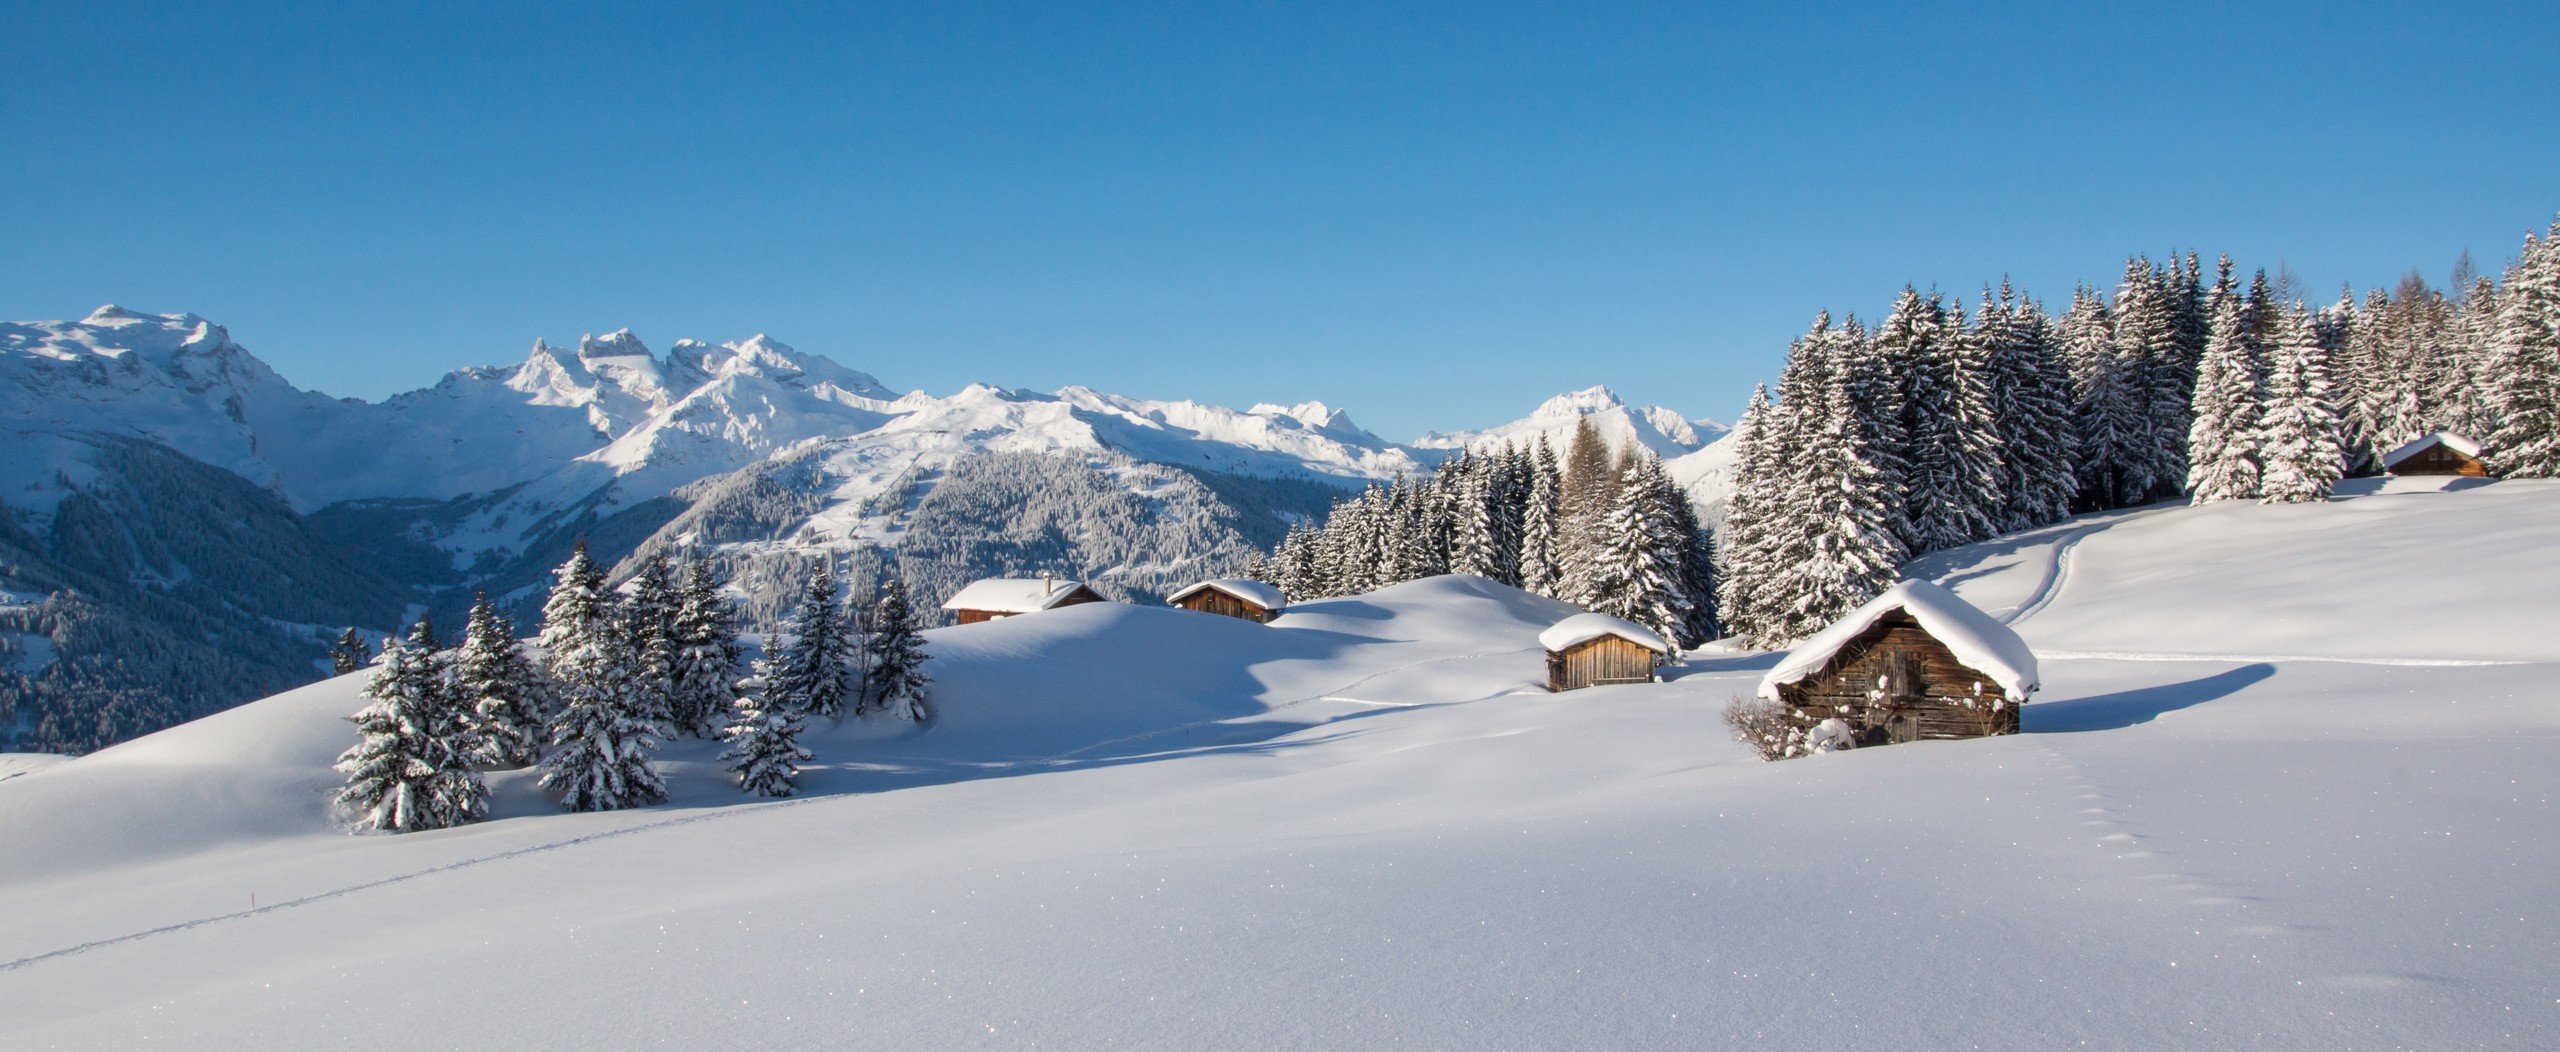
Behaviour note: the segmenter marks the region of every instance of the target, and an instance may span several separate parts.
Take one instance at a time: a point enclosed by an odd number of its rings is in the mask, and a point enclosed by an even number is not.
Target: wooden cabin
[[[2480,478],[2489,477],[2479,444],[2463,436],[2439,431],[2416,439],[2385,454],[2381,460],[2385,471],[2396,476],[2458,476]]]
[[[1196,611],[1241,619],[1263,624],[1278,616],[1286,607],[1285,595],[1278,587],[1264,582],[1247,579],[1230,578],[1204,581],[1181,590],[1166,598],[1168,605]]]
[[[1037,579],[984,579],[968,585],[941,605],[942,609],[953,614],[957,624],[965,625],[1069,606],[1109,601],[1081,582],[1063,581],[1045,576]]]
[[[2034,656],[2011,629],[1941,587],[1917,580],[1902,582],[1797,647],[1761,680],[1760,697],[1786,705],[1794,725],[1810,729],[1829,719],[1843,720],[1860,746],[1933,739],[1953,739],[2017,733],[2020,707],[2038,686]]]
[[[1538,638],[1547,653],[1548,688],[1556,692],[1603,685],[1654,682],[1656,669],[1674,649],[1652,630],[1609,615],[1585,613],[1569,617],[1543,631]]]

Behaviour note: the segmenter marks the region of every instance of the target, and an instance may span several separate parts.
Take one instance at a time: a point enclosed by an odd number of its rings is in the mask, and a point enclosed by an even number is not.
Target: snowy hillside
[[[632,813],[559,815],[517,773],[498,777],[498,818],[450,832],[358,837],[333,832],[321,810],[357,684],[334,679],[89,756],[0,780],[0,1046],[443,1047],[492,1035],[527,1046],[1912,1048],[2550,1048],[2560,1037],[2551,955],[2560,727],[2546,687],[2560,661],[2560,483],[2370,486],[2327,505],[2136,508],[1932,556],[1930,575],[2016,627],[2040,652],[2045,685],[2017,737],[1907,745],[1764,765],[1728,739],[1718,715],[1775,657],[1701,654],[1673,682],[1546,695],[1534,635],[1566,609],[1474,578],[1437,578],[1296,608],[1269,627],[1164,609],[1095,605],[933,633],[939,724],[892,737],[855,724],[810,736],[821,760],[803,799],[753,804],[713,778],[701,742],[669,751],[673,803]]]

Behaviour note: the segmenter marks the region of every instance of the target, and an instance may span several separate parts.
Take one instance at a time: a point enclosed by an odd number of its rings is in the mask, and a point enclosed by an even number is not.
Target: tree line
[[[2560,223],[2494,280],[2459,269],[2452,296],[2415,279],[2313,310],[2261,270],[2243,287],[2225,257],[2208,283],[2198,257],[2130,260],[2112,297],[2083,285],[2059,320],[2003,283],[1968,319],[1961,303],[1906,287],[1880,324],[1834,323],[1827,311],[1791,346],[1774,395],[1757,389],[1737,428],[1736,476],[1721,543],[1718,609],[1727,626],[1757,647],[1778,647],[1811,634],[1888,587],[1907,558],[2057,521],[2071,514],[2170,500],[2325,501],[2338,478],[2377,470],[2387,452],[2431,432],[2452,431],[2483,441],[2490,470],[2503,477],[2560,476]]]
[[[909,722],[928,720],[922,629],[899,581],[887,582],[866,618],[850,611],[827,566],[808,577],[780,638],[741,678],[745,651],[734,606],[708,560],[653,554],[616,590],[581,542],[555,575],[532,652],[518,639],[511,620],[480,594],[457,645],[446,650],[424,617],[407,635],[387,640],[362,694],[370,703],[351,718],[360,738],[335,766],[347,778],[334,803],[360,826],[393,831],[441,828],[479,820],[488,810],[484,769],[540,767],[540,783],[572,811],[608,810],[662,803],[667,791],[651,757],[671,737],[717,738],[728,745],[720,757],[745,792],[787,797],[812,754],[797,741],[808,719],[873,715]],[[342,674],[364,666],[367,647],[351,628],[332,650]]]
[[[1269,555],[1252,563],[1248,575],[1278,586],[1295,600],[1353,594],[1445,572],[1473,574],[1647,626],[1684,649],[1719,637],[1713,539],[1701,525],[1684,489],[1651,452],[1633,443],[1615,450],[1586,417],[1578,423],[1561,461],[1544,435],[1531,444],[1461,451],[1427,478],[1402,477],[1337,501],[1321,525],[1298,523]]]

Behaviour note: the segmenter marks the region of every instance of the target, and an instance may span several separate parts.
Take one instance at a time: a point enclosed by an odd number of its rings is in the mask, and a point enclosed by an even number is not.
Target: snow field
[[[2550,703],[2551,573],[2560,485],[2504,483],[2466,491],[2368,495],[2326,506],[2144,510],[1943,554],[1932,575],[1993,615],[2049,598],[2013,624],[2036,647],[2141,654],[2149,660],[2049,659],[2023,735],[1760,764],[1727,738],[1718,713],[1776,661],[1771,655],[1699,657],[1671,683],[1543,694],[1535,634],[1565,609],[1467,578],[1440,578],[1295,609],[1272,628],[1177,611],[1091,605],[934,634],[941,725],[912,737],[852,726],[813,733],[809,797],[756,805],[716,782],[707,743],[669,752],[673,804],[632,813],[557,815],[517,775],[498,778],[498,819],[465,829],[391,837],[335,834],[320,813],[354,686],[335,680],[0,784],[0,1046],[431,1047],[1376,1047],[2550,1047],[2560,1035],[2553,824],[2560,709]],[[2166,656],[2210,641],[2199,653],[2491,658],[2520,665],[2407,666]],[[2420,561],[2455,536],[2470,558]],[[2264,589],[2312,581],[2325,602]]]

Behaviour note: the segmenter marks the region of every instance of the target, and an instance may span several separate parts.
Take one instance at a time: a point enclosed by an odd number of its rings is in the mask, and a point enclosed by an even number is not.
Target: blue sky
[[[211,316],[301,386],[371,398],[426,384],[451,367],[519,360],[531,341],[630,326],[652,345],[768,333],[910,388],[1086,386],[1232,404],[1324,398],[1388,438],[1511,419],[1555,391],[1607,382],[1630,398],[1726,419],[1818,309],[1876,314],[1905,281],[1969,292],[2006,274],[2049,301],[2116,274],[2130,252],[2228,251],[2244,266],[2288,265],[2313,289],[2385,284],[2415,266],[2440,283],[2464,248],[2492,270],[2560,208],[2550,5],[2059,5],[1102,5],[818,5],[758,14],[644,4],[137,6],[0,3],[11,47],[0,111],[0,318],[75,318],[101,302]]]

